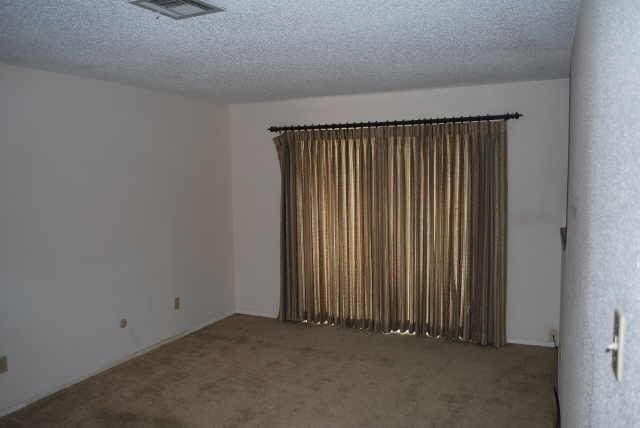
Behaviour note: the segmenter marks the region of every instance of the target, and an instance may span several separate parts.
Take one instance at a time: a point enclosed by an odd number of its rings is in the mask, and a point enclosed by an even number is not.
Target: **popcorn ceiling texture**
[[[309,96],[345,94],[504,81],[552,79],[568,77],[570,53],[579,0],[454,0],[444,1],[320,0],[314,1],[210,0],[214,4],[227,10],[223,13],[176,21],[129,4],[124,0],[98,0],[84,1],[0,0],[0,61],[31,67],[155,88],[207,95],[226,102],[254,101]]]
[[[563,427],[638,427],[640,423],[640,173],[640,3],[636,0],[585,0],[582,5],[572,61],[570,166],[566,274],[562,292],[561,349],[559,380]],[[626,319],[623,381],[617,382],[611,367],[611,356],[603,350],[612,340],[614,309],[620,309]]]

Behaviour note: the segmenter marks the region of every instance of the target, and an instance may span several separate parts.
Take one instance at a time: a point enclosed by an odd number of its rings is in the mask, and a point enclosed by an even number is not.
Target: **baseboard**
[[[535,346],[548,347],[553,348],[555,343],[551,342],[535,341],[528,340],[512,339],[508,339],[507,342],[509,344],[518,344],[522,345]]]
[[[275,319],[278,317],[277,314],[269,313],[263,313],[255,311],[238,310],[233,314],[245,315],[261,317],[266,318]]]
[[[35,396],[17,405],[0,410],[0,417],[7,415],[49,396],[101,373],[119,365],[127,361],[142,355],[161,346],[174,341],[199,330],[225,318],[233,314],[233,311],[225,315],[212,319],[174,335],[133,353],[125,356],[99,369],[94,371],[89,374],[76,379],[70,382],[57,386],[44,393]]]

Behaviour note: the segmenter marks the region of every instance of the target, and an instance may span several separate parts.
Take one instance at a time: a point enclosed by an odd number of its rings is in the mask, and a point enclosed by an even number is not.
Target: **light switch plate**
[[[0,356],[0,373],[3,373],[8,371],[7,358],[7,356]]]
[[[619,310],[615,310],[614,315],[614,321],[613,342],[605,349],[611,353],[613,371],[618,382],[622,382],[623,368],[624,335],[625,325],[625,319]]]

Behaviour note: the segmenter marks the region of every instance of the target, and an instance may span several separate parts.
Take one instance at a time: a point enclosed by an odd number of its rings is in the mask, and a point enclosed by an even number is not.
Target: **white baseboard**
[[[235,314],[246,315],[262,317],[268,318],[275,319],[278,317],[277,312],[276,314],[272,313],[265,313],[254,311],[241,310],[237,310],[236,309]]]
[[[554,343],[552,342],[536,341],[527,340],[515,339],[507,339],[507,343],[510,344],[516,344],[532,346],[550,347],[554,347]]]
[[[161,341],[121,358],[86,375],[75,379],[67,383],[55,387],[42,394],[39,394],[19,404],[0,410],[0,417],[10,414],[33,403],[46,397],[108,370],[129,360],[144,354],[163,345],[174,341],[234,314],[231,312],[203,323],[162,340]]]

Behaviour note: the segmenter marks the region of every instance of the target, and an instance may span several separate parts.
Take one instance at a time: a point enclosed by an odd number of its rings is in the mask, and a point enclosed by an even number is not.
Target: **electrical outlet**
[[[7,358],[7,356],[1,356],[0,359],[0,373],[3,373],[8,371]]]
[[[180,297],[176,297],[174,300],[174,309],[176,310],[180,309]]]
[[[120,326],[121,328],[125,328],[127,325],[127,319],[123,318],[120,322]]]

